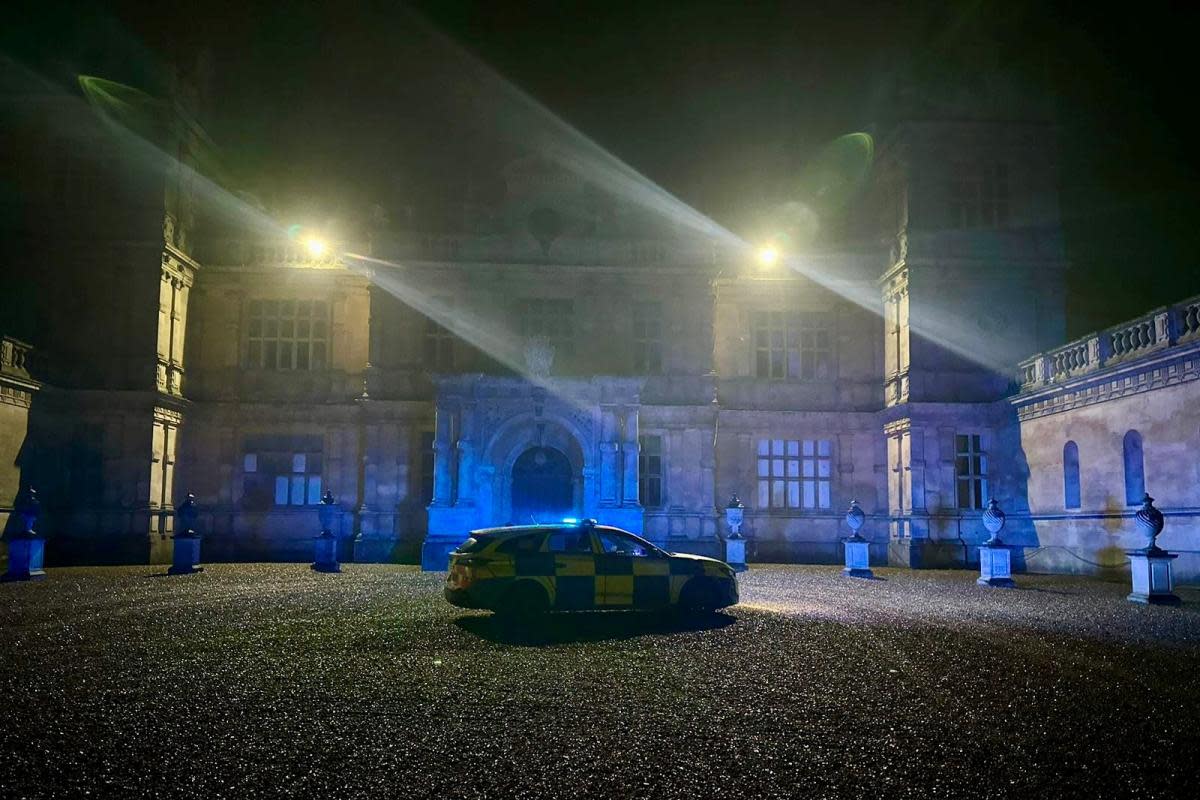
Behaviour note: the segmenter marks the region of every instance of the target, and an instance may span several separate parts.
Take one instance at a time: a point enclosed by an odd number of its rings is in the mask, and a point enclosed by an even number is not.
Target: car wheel
[[[681,590],[679,602],[680,610],[698,612],[715,610],[719,602],[717,589],[713,582],[706,578],[692,578]]]
[[[523,581],[511,587],[503,596],[501,602],[495,609],[496,615],[512,618],[529,618],[538,616],[545,613],[549,610],[549,602],[545,590],[536,584],[528,581]]]

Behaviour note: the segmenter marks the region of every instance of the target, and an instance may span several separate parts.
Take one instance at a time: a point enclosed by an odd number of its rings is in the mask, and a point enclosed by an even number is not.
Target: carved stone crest
[[[525,346],[524,353],[525,365],[531,375],[544,377],[549,375],[553,365],[555,354],[555,347],[546,336],[537,335],[529,338]]]

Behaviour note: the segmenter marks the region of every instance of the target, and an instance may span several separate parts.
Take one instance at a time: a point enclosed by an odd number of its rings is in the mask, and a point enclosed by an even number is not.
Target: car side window
[[[550,533],[548,551],[556,553],[565,553],[592,554],[592,545],[589,531],[583,530],[564,529]]]
[[[613,533],[597,533],[603,552],[609,554],[616,554],[637,557],[644,557],[650,555],[646,548],[636,541]]]
[[[535,553],[540,551],[544,535],[542,534],[532,534],[515,537],[503,543],[497,548],[497,552],[503,553],[509,555],[519,555]]]

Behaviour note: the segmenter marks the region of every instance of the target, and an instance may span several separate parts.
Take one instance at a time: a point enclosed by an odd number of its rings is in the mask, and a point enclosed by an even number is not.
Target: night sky
[[[473,72],[439,35],[481,59],[613,153],[695,207],[739,232],[788,195],[792,181],[807,159],[828,140],[894,116],[899,86],[933,92],[953,82],[984,82],[999,74],[1036,108],[1053,108],[1060,125],[1063,215],[1071,263],[1070,333],[1077,335],[1200,291],[1200,206],[1191,126],[1197,11],[1148,2],[1130,6],[1120,15],[1036,2],[986,2],[939,4],[654,2],[427,2],[415,4],[417,14],[393,4],[221,2],[203,3],[120,3],[82,8],[40,4],[10,18],[4,50],[56,79],[64,66],[95,72],[98,65],[118,79],[151,83],[167,61],[208,49],[213,69],[212,100],[204,119],[232,172],[276,213],[347,226],[375,202],[389,208],[410,204],[428,214],[470,192],[488,199],[496,166],[514,154],[513,142],[499,139],[468,101]]]

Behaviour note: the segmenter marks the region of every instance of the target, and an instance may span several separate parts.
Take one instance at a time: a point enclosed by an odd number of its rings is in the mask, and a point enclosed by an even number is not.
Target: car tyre
[[[508,619],[531,619],[539,617],[549,611],[549,603],[547,595],[543,588],[530,581],[523,581],[514,585],[503,595],[501,603],[497,605],[495,611],[496,615]]]
[[[681,611],[696,613],[714,612],[719,603],[717,587],[711,579],[697,577],[688,581],[681,590],[679,602],[679,607]]]

